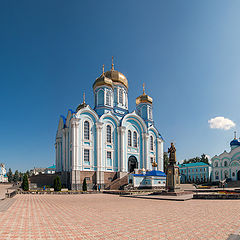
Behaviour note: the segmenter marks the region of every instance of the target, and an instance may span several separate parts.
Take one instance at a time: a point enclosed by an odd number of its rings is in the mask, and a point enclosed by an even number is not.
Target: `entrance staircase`
[[[240,180],[236,181],[232,181],[227,183],[226,187],[231,188],[240,188]]]
[[[108,185],[104,188],[107,190],[119,190],[123,188],[123,186],[127,185],[128,183],[128,178],[129,174],[128,174],[123,177],[122,178],[118,178],[113,181]]]

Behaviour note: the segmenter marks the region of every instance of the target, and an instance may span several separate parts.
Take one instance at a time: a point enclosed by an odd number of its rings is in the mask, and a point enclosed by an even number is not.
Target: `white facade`
[[[158,170],[163,170],[163,139],[154,125],[152,117],[152,99],[144,93],[138,101],[137,106],[138,111],[129,113],[128,108],[128,85],[127,80],[124,75],[116,71],[112,67],[112,70],[102,74],[94,83],[93,87],[94,93],[95,105],[94,110],[84,102],[78,106],[76,111],[69,110],[66,118],[61,116],[58,127],[55,146],[56,152],[56,172],[69,172],[71,175],[71,183],[72,187],[78,189],[81,182],[81,174],[85,176],[83,172],[95,172],[97,177],[91,176],[91,180],[93,184],[102,185],[106,184],[106,173],[119,173],[118,176],[122,176],[136,169],[141,169],[152,170],[152,162],[156,161],[158,165]],[[148,109],[149,115],[144,111],[140,111],[140,109]]]
[[[5,165],[4,164],[0,164],[0,183],[4,183],[8,182],[8,178],[6,172],[7,174],[6,168],[5,170]]]
[[[211,160],[212,171],[211,176],[213,182],[215,182],[229,178],[234,181],[240,180],[240,142],[236,139],[234,139],[230,144],[231,147],[231,151],[229,152],[224,151],[222,154],[214,156]]]

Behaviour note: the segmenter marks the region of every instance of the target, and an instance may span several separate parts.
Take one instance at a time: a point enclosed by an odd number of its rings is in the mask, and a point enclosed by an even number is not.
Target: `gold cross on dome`
[[[85,91],[83,94],[83,103],[85,103]]]
[[[113,56],[112,57],[112,66],[111,70],[115,70],[114,69]]]
[[[102,72],[103,70],[102,74],[104,77],[104,69],[105,65],[103,63]]]

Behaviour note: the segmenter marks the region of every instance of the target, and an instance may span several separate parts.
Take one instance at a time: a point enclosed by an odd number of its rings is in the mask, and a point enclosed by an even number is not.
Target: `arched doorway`
[[[240,169],[237,173],[237,180],[240,180]]]
[[[132,156],[129,157],[128,162],[128,170],[130,173],[134,171],[135,168],[138,168],[138,162],[136,157],[132,155]]]

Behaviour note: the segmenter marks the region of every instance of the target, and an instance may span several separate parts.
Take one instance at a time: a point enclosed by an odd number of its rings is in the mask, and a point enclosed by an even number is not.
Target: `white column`
[[[97,122],[96,125],[96,132],[97,140],[96,138],[97,150],[97,171],[99,171],[103,170],[102,157],[102,133],[103,123]]]
[[[82,169],[78,167],[81,167],[82,160],[81,158],[79,162],[79,145],[80,147],[79,138],[79,122],[76,122],[75,125],[75,153],[76,165],[76,169],[74,170],[80,170]]]
[[[66,151],[65,146],[65,129],[62,129],[62,156],[63,166],[63,170],[66,171],[66,164],[65,149]]]
[[[55,161],[56,169],[56,173],[58,170],[58,164],[57,151],[57,141],[55,144]]]
[[[120,158],[120,171],[123,172],[127,172],[126,161],[126,147],[127,145],[125,141],[125,135],[126,127],[122,126],[120,128],[119,126],[120,132],[120,153],[121,151]]]
[[[76,126],[76,122],[72,122],[72,170],[76,170],[77,163],[76,154],[76,130],[75,132]]]
[[[68,129],[66,129],[65,134],[65,140],[66,138],[65,143],[65,147],[66,151],[65,149],[66,162],[66,166],[67,166],[66,170],[69,171],[69,166],[70,168],[69,163],[69,152],[68,141],[69,143],[68,138]]]
[[[158,152],[157,157],[156,161],[157,159],[157,164],[158,164],[157,168],[159,171],[163,171],[163,140],[161,138],[157,138],[157,154]]]
[[[97,151],[97,184],[104,184],[103,164],[102,159],[103,152],[102,147],[102,133],[103,123],[97,122],[96,125],[96,133],[97,137],[96,141],[97,147],[96,145]]]
[[[142,133],[142,157],[141,155],[142,159],[142,168],[146,169],[146,166],[145,161],[146,163],[145,154],[145,147],[146,143],[145,139],[144,135],[145,137],[145,133]]]
[[[146,170],[150,167],[148,165],[150,158],[149,160],[149,155],[148,148],[149,144],[148,140],[149,138],[149,134],[147,133],[143,133],[143,137],[144,145],[145,149],[144,147],[144,165],[145,163],[144,167]]]
[[[120,127],[117,127],[118,137],[118,169],[119,173],[121,170],[121,159],[120,161],[121,157],[121,131]]]

